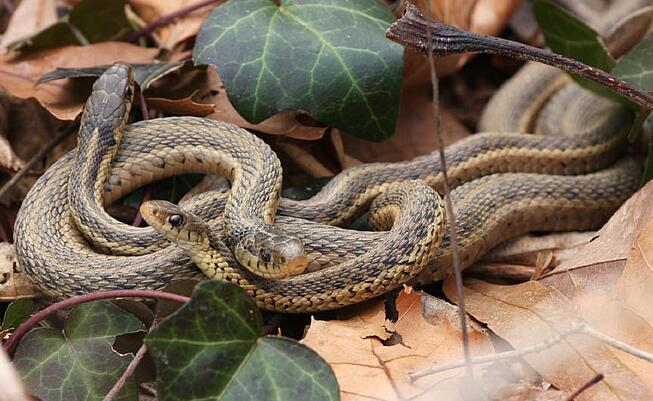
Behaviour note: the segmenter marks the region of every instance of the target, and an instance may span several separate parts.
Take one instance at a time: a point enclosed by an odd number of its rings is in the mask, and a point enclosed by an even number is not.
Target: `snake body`
[[[450,249],[446,235],[439,247],[434,246],[442,239],[442,208],[434,192],[413,180],[419,180],[437,189],[442,183],[442,172],[436,152],[403,163],[379,163],[360,166],[340,173],[317,196],[307,201],[280,200],[276,228],[286,235],[300,237],[312,266],[321,270],[282,280],[266,280],[241,269],[225,244],[233,241],[229,226],[238,227],[240,223],[216,218],[230,201],[217,193],[201,194],[183,206],[194,213],[167,205],[156,210],[162,217],[176,212],[196,226],[162,230],[164,236],[185,248],[163,246],[162,235],[151,229],[130,228],[101,215],[88,220],[103,238],[119,238],[108,243],[137,243],[141,249],[160,249],[150,254],[112,255],[98,253],[78,227],[72,212],[67,189],[75,157],[74,150],[55,163],[38,181],[24,201],[16,223],[15,242],[20,265],[37,287],[52,299],[91,291],[124,288],[161,289],[173,279],[199,276],[186,251],[213,277],[234,282],[246,289],[262,308],[288,312],[304,312],[329,309],[354,303],[400,286],[422,272],[437,279],[449,271]],[[492,131],[474,135],[446,149],[450,178],[458,188],[454,191],[464,267],[493,246],[510,237],[530,230],[561,230],[597,228],[637,187],[638,164],[628,159],[606,169],[619,155],[633,117],[626,111],[604,99],[584,91],[556,73],[529,65],[500,90],[486,110],[481,129]],[[196,172],[237,176],[224,168],[233,126],[205,119],[184,117],[151,120],[124,126],[122,139],[104,184],[104,204],[108,204],[137,187],[174,174]],[[251,212],[254,204],[266,206],[256,210],[266,224],[271,223],[276,200],[273,195],[280,184],[257,171],[266,171],[264,164],[278,165],[273,153],[254,149],[260,142],[239,148],[242,160],[250,160],[250,168],[240,168],[273,188],[264,199],[253,197],[233,202],[236,216]],[[395,222],[390,232],[358,232],[320,223],[347,223],[375,200],[379,215]],[[197,251],[197,242],[182,245],[179,232],[195,239],[204,226],[209,246]],[[535,126],[535,136],[518,132]],[[93,202],[100,203],[96,184]],[[275,166],[269,174],[281,177]],[[585,174],[577,176],[559,176],[554,174]],[[239,169],[240,163],[227,164]]]

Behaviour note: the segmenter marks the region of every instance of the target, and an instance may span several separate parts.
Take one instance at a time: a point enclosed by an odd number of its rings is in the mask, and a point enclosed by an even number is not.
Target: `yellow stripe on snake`
[[[343,171],[313,198],[301,202],[277,197],[281,183],[280,163],[268,146],[247,131],[216,121],[188,117],[155,119],[125,126],[122,130],[109,130],[111,140],[102,145],[102,122],[119,121],[128,109],[130,87],[126,67],[115,64],[96,84],[83,118],[78,158],[74,150],[52,166],[38,181],[23,203],[16,223],[15,242],[20,266],[40,290],[53,299],[91,291],[128,288],[161,289],[172,280],[199,276],[190,258],[210,277],[234,282],[245,289],[261,308],[286,312],[308,312],[336,308],[365,300],[396,288],[424,272],[425,277],[439,279],[450,272],[450,246],[443,228],[444,216],[439,196],[428,186],[439,189],[443,178],[437,152],[405,162],[365,164]],[[498,92],[485,111],[480,132],[446,149],[457,217],[463,268],[469,265],[492,247],[510,237],[532,230],[583,230],[597,228],[637,188],[639,165],[627,158],[610,167],[622,151],[633,116],[619,106],[583,90],[551,68],[529,64]],[[228,197],[214,192],[198,195],[182,206],[185,210],[157,201],[143,204],[144,217],[159,230],[129,227],[111,219],[102,208],[138,187],[168,176],[191,172],[227,175],[233,183]],[[327,225],[346,223],[363,212],[372,203],[371,222],[389,232],[360,232]],[[300,237],[312,272],[278,280],[268,280],[240,267],[234,255],[251,270],[265,276],[292,274],[304,266]],[[117,254],[102,254],[88,244],[85,234],[98,242],[98,247]],[[114,142],[113,132],[123,133],[121,143]],[[521,133],[534,125],[536,134]],[[123,81],[124,94],[116,90]],[[176,244],[167,246],[164,236]]]

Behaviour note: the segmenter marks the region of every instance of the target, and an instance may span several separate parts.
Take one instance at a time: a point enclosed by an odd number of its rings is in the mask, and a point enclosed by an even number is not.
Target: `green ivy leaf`
[[[126,0],[81,0],[71,12],[56,23],[33,35],[10,44],[9,48],[16,50],[28,48],[33,49],[42,49],[58,47],[69,45],[81,45],[119,39],[123,37],[132,30],[125,13]]]
[[[302,109],[320,121],[366,139],[382,140],[391,136],[394,130],[399,104],[399,93],[403,64],[403,47],[384,38],[384,31],[395,18],[378,0],[281,0],[278,7],[273,0],[240,0],[229,2],[215,9],[202,25],[193,50],[193,58],[196,64],[211,64],[216,66],[225,86],[229,99],[239,113],[250,122],[258,123],[284,109]]]
[[[159,396],[162,401],[221,400],[335,400],[339,397],[337,382],[331,368],[312,350],[290,339],[274,336],[261,336],[261,318],[255,304],[241,288],[229,283],[218,281],[203,281],[195,287],[191,301],[159,324],[145,339],[156,365]]]
[[[624,56],[613,69],[612,74],[632,84],[642,90],[650,92],[653,88],[653,34],[649,34]],[[642,185],[649,181],[653,176],[653,140],[649,140],[650,146],[649,153],[642,179]],[[649,116],[648,121],[649,129],[653,129],[653,116]]]
[[[6,310],[0,327],[0,331],[15,329],[32,315],[38,308],[35,302],[31,299],[23,298],[25,299],[19,299],[10,303]]]
[[[607,72],[611,71],[615,65],[615,61],[609,53],[599,34],[583,22],[559,6],[547,0],[535,0],[533,4],[533,11],[544,36],[547,45],[555,52],[570,57]],[[603,86],[579,77],[571,75],[577,82],[587,89],[625,105],[633,109],[637,108],[632,101]]]
[[[31,392],[44,401],[101,401],[121,375],[133,357],[119,354],[112,349],[116,336],[143,330],[145,325],[137,318],[107,301],[97,301],[80,305],[73,310],[65,321],[63,331],[51,328],[37,328],[28,333],[20,342],[14,358],[14,364]],[[137,400],[137,387],[132,378],[114,400]]]

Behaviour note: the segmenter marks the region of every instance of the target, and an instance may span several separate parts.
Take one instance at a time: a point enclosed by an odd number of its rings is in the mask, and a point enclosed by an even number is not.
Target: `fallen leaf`
[[[434,364],[462,358],[462,342],[458,324],[456,308],[432,297],[426,303],[433,302],[439,306],[430,308],[429,319],[422,312],[423,295],[414,291],[409,293],[402,292],[397,299],[398,320],[393,325],[386,321],[383,301],[376,300],[358,306],[343,320],[320,321],[313,320],[306,336],[302,342],[318,352],[332,367],[339,381],[342,400],[355,400],[444,399],[460,399],[457,388],[460,370],[454,370],[431,376],[410,384],[407,375],[411,371],[428,367]],[[470,342],[473,354],[480,355],[493,352],[493,347],[486,333],[475,326],[470,326]],[[436,320],[435,316],[440,318],[436,326],[426,319]],[[391,340],[394,345],[383,345]]]
[[[17,263],[14,245],[3,241],[0,245],[0,301],[12,301],[20,298],[35,297],[36,291],[25,274],[16,271]]]
[[[375,162],[379,161],[390,162],[408,160],[420,155],[427,154],[437,148],[435,129],[435,120],[433,112],[431,92],[427,87],[412,87],[404,86],[402,90],[398,120],[394,136],[381,143],[373,143],[348,135],[343,135],[346,154],[364,162]],[[446,109],[440,109],[441,129],[445,146],[450,144],[470,134],[469,130],[463,125]]]
[[[6,51],[7,45],[19,39],[30,36],[53,24],[57,21],[56,1],[52,0],[23,0],[18,4],[6,29],[0,41],[0,50]]]
[[[125,43],[115,42],[104,42],[86,46],[71,46],[21,55],[7,54],[0,57],[0,85],[4,86],[13,96],[24,99],[35,97],[50,113],[62,120],[72,120],[80,111],[90,89],[88,82],[76,82],[68,80],[51,82],[40,85],[35,85],[39,78],[46,73],[60,67],[74,68],[110,64],[118,60],[130,63],[151,63],[158,53],[157,49],[141,47]]]
[[[196,91],[186,97],[179,99],[171,99],[155,97],[149,97],[145,99],[148,107],[174,115],[178,115],[197,116],[202,117],[207,115],[213,113],[216,105],[196,102],[191,98],[198,92]]]
[[[172,50],[179,44],[187,39],[196,35],[202,23],[214,8],[218,6],[222,2],[217,2],[185,15],[159,27],[154,32],[154,37],[159,47],[163,49]],[[197,3],[197,0],[134,0],[129,2],[141,18],[147,23],[151,23],[182,8]]]
[[[276,114],[258,124],[251,124],[241,117],[231,104],[228,98],[223,84],[214,67],[208,67],[208,74],[209,86],[215,93],[200,99],[203,103],[211,103],[215,105],[215,112],[206,116],[208,118],[228,122],[244,128],[250,129],[274,135],[283,135],[298,139],[313,140],[321,138],[326,130],[326,127],[320,127],[304,125],[297,118],[305,114],[299,111],[286,110]]]
[[[653,218],[653,210],[650,206],[653,202],[653,183],[648,183],[626,202],[582,249],[555,268],[552,272],[544,275],[539,281],[543,284],[555,288],[569,297],[579,288],[587,292],[594,292],[605,293],[611,289],[611,285],[616,283],[623,270],[631,246],[641,228]]]
[[[544,343],[549,341],[554,343],[542,351],[521,356],[546,380],[560,390],[570,393],[576,390],[600,372],[605,376],[603,380],[579,396],[578,400],[650,400],[653,395],[637,372],[623,365],[608,346],[591,337],[578,333],[569,335],[559,341],[554,341],[574,329],[574,325],[581,317],[571,300],[558,291],[535,281],[531,281],[511,286],[495,285],[476,280],[466,282],[464,292],[466,311],[476,319],[487,324],[494,333],[510,343],[517,350]],[[444,285],[445,294],[451,299],[455,299],[454,282],[450,279]]]

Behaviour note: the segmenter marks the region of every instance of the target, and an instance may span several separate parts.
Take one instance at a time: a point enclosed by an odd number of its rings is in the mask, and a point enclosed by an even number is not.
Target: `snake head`
[[[257,266],[256,271],[251,269],[252,272],[260,276],[268,278],[283,278],[302,273],[308,265],[308,259],[304,253],[304,247],[302,241],[298,238],[289,235],[273,227],[269,227],[266,230],[258,232],[254,237],[253,254],[257,256]]]
[[[183,210],[178,206],[169,202],[161,200],[146,201],[141,205],[140,210],[142,217],[149,225],[162,234],[169,240],[187,251],[193,250],[199,247],[205,248],[209,246],[209,228],[208,224],[193,214]]]

